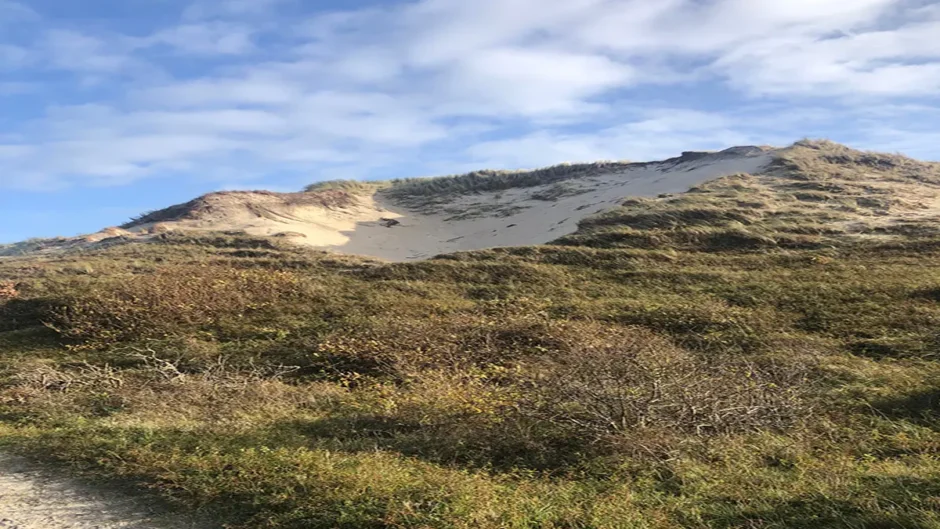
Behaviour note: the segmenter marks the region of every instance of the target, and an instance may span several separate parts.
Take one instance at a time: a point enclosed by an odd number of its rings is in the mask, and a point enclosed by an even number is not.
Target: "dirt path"
[[[218,528],[187,517],[168,514],[165,507],[158,502],[136,493],[131,494],[114,487],[103,487],[66,477],[54,471],[40,467],[21,458],[0,454],[0,529],[214,529]]]

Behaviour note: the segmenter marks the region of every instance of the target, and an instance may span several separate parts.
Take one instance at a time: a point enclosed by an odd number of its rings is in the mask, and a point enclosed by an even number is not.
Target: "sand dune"
[[[235,231],[261,236],[281,236],[297,243],[333,252],[369,256],[392,261],[418,260],[453,252],[497,247],[542,244],[575,232],[580,219],[612,209],[625,197],[682,192],[695,185],[730,174],[758,172],[772,160],[773,150],[743,147],[715,153],[687,153],[680,158],[645,164],[633,164],[617,170],[539,186],[439,197],[420,208],[407,207],[381,191],[371,195],[342,195],[336,192],[323,199],[314,199],[312,194],[243,193],[223,193],[206,196],[186,205],[169,208],[170,218],[152,216],[126,228],[133,233],[144,235],[158,230]]]

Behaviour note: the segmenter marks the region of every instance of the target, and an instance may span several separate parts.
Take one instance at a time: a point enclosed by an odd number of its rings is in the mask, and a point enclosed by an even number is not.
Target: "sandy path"
[[[114,487],[96,486],[35,465],[21,458],[0,454],[0,529],[213,529],[217,527],[188,517],[168,514],[166,508],[159,503],[138,493],[132,494]]]

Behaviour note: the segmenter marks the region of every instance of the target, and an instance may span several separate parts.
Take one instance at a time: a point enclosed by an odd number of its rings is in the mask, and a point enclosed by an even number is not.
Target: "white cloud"
[[[752,45],[732,50],[716,61],[716,67],[729,76],[734,84],[749,91],[766,94],[804,93],[818,95],[827,94],[861,95],[910,95],[933,94],[940,86],[940,45],[930,44],[940,32],[940,20],[906,25],[891,29],[852,34],[821,40],[812,40],[794,36],[768,38]]]
[[[31,146],[19,145],[8,145],[0,144],[0,159],[4,159],[8,160],[22,158],[35,152],[35,148]]]
[[[186,8],[182,15],[183,19],[189,21],[199,21],[209,19],[241,17],[257,17],[267,15],[280,4],[289,4],[296,0],[198,0]]]
[[[21,82],[0,82],[0,96],[18,95],[30,93],[36,91],[39,87],[35,83]]]
[[[829,32],[849,30],[872,21],[898,0],[796,0],[785,2],[756,2],[749,0],[664,0],[660,2],[647,2],[643,0],[608,1],[592,16],[575,22],[570,31],[573,38],[588,45],[632,55],[650,52],[705,55],[718,54],[737,45],[779,35],[824,35]]]
[[[29,50],[20,46],[11,45],[7,45],[0,43],[0,70],[9,70],[21,68],[27,64],[30,58],[30,54]]]
[[[239,109],[226,109],[222,110],[187,111],[183,112],[152,111],[138,112],[121,116],[120,120],[131,127],[143,130],[155,130],[171,133],[182,130],[193,132],[221,134],[231,134],[248,133],[261,136],[282,134],[288,130],[288,124],[284,117],[273,113],[259,110]]]
[[[182,107],[214,107],[230,105],[282,105],[297,100],[303,93],[302,87],[287,79],[270,75],[249,73],[245,76],[228,78],[224,77],[207,78],[173,83],[149,88],[140,91],[134,95],[142,103],[155,106]]]
[[[354,140],[358,142],[371,143],[386,147],[398,147],[419,145],[444,137],[448,131],[432,121],[410,102],[379,93],[354,93],[318,92],[307,96],[290,109],[292,120],[302,134],[311,134],[321,137],[330,137]]]
[[[864,109],[882,108],[885,134],[856,135],[860,141],[891,146],[913,141],[906,119],[925,115],[889,110],[900,99],[934,109],[940,84],[940,9],[907,0],[797,0],[773,3],[736,0],[420,0],[323,14],[296,0],[222,0],[194,2],[175,23],[128,35],[117,26],[108,32],[47,24],[33,42],[0,39],[0,68],[25,76],[4,82],[8,94],[34,85],[30,75],[59,69],[94,87],[87,96],[66,84],[43,89],[70,104],[42,109],[31,120],[16,124],[17,139],[0,151],[0,187],[28,182],[110,185],[165,173],[230,181],[269,172],[317,169],[317,164],[330,164],[330,173],[367,174],[381,164],[433,163],[435,168],[475,164],[508,167],[603,158],[662,158],[682,150],[785,141],[833,128],[832,123],[867,125]],[[11,10],[9,0],[0,0],[0,15]]]
[[[139,42],[140,46],[168,45],[182,52],[207,55],[221,54],[221,55],[246,53],[255,50],[255,45],[252,39],[253,30],[245,25],[216,22],[214,23],[185,24],[162,30]]]
[[[0,0],[0,25],[7,23],[12,23],[24,21],[33,21],[38,19],[39,15],[32,9],[24,4],[10,0]]]
[[[675,108],[665,108],[641,112],[635,120],[621,125],[584,132],[539,132],[511,139],[479,143],[468,150],[472,158],[483,164],[505,167],[536,167],[565,162],[589,162],[597,160],[620,160],[647,161],[673,157],[686,150],[706,150],[755,143],[755,137],[736,130],[730,119],[725,115]]]
[[[444,76],[442,83],[449,95],[478,106],[478,113],[506,115],[515,114],[534,117],[557,114],[568,114],[586,111],[589,99],[609,89],[628,85],[634,77],[633,68],[598,55],[576,54],[548,49],[495,48],[481,51],[456,62]]]
[[[558,33],[573,20],[596,15],[599,7],[613,2],[602,0],[481,0],[474,2],[462,2],[451,0],[427,0],[410,5],[395,15],[392,26],[408,37],[404,45],[408,61],[418,66],[432,66],[445,64],[464,58],[477,51],[514,45],[540,40],[540,34]]]
[[[106,42],[100,38],[69,30],[51,30],[45,34],[42,44],[42,48],[52,66],[59,69],[84,73],[99,74],[115,74],[132,63],[132,59],[126,54],[114,51],[114,44]]]

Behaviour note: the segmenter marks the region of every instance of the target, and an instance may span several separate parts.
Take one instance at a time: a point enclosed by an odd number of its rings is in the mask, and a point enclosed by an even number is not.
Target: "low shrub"
[[[390,316],[372,318],[358,329],[342,328],[327,336],[318,344],[316,353],[321,361],[325,373],[336,375],[355,373],[391,377],[400,380],[427,370],[445,369],[455,371],[491,366],[509,366],[528,355],[537,354],[554,346],[557,337],[550,332],[550,323],[544,313],[507,313],[493,307],[491,313],[465,312],[431,315],[421,319]]]
[[[730,357],[701,359],[643,328],[625,328],[577,322],[560,327],[556,335],[561,346],[538,361],[528,372],[537,375],[532,379],[533,391],[538,398],[532,411],[545,420],[569,425],[583,432],[592,432],[598,436],[614,433],[629,433],[645,429],[663,430],[698,435],[784,428],[809,410],[800,397],[799,378],[771,372],[738,358]]]
[[[161,338],[184,332],[202,331],[210,334],[221,332],[245,320],[245,315],[273,309],[280,301],[309,294],[309,288],[293,273],[281,271],[242,269],[223,266],[200,266],[179,265],[160,268],[153,272],[100,284],[74,282],[63,285],[52,296],[57,305],[50,311],[48,325],[79,347],[95,348],[121,341],[134,341],[150,338]]]

